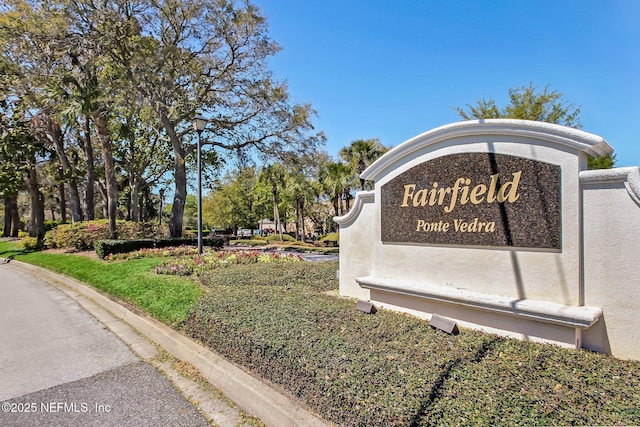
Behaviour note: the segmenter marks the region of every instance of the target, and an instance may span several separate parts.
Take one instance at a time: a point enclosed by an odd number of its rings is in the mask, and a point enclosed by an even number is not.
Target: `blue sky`
[[[547,85],[565,95],[563,99],[580,107],[583,130],[602,136],[614,147],[619,167],[640,165],[640,132],[634,128],[640,125],[640,0],[436,0],[252,0],[268,19],[270,36],[284,49],[269,62],[278,79],[288,80],[291,97],[296,103],[310,103],[319,114],[313,123],[328,136],[326,149],[332,156],[353,140],[378,137],[384,145],[394,146],[430,129],[460,120],[454,109],[491,96],[501,107],[508,102],[508,89],[533,84],[541,88]]]

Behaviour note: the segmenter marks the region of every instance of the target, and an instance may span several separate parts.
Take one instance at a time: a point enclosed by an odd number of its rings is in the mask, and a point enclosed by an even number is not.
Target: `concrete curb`
[[[319,427],[329,425],[311,414],[298,402],[287,397],[216,354],[149,316],[135,313],[124,306],[82,283],[70,278],[33,265],[13,260],[11,264],[35,275],[62,290],[80,303],[83,298],[88,298],[98,305],[111,312],[114,316],[136,329],[143,335],[176,358],[194,365],[213,386],[219,389],[240,408],[246,412],[261,419],[266,425],[275,427],[292,426]]]

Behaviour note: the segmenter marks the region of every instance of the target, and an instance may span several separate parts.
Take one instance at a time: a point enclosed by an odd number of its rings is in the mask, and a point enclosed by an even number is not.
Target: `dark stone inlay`
[[[557,249],[561,249],[560,166],[509,155],[489,153],[461,153],[436,158],[408,169],[381,187],[381,241],[391,243],[412,243]],[[454,189],[458,196],[453,197]]]

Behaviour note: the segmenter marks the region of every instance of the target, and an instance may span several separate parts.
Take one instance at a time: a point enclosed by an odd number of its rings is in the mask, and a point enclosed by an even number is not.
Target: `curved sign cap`
[[[590,156],[596,157],[613,153],[613,149],[604,138],[597,135],[564,126],[548,123],[524,120],[506,119],[487,119],[459,122],[453,123],[436,128],[410,139],[390,150],[367,168],[360,176],[362,179],[377,181],[388,172],[397,168],[417,153],[428,151],[453,139],[480,137],[485,138],[489,135],[493,137],[506,138],[513,142],[519,140],[536,140],[546,142],[560,150],[574,150]]]

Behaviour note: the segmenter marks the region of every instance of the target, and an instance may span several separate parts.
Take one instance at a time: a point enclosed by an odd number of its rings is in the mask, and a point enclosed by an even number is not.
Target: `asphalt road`
[[[208,422],[174,387],[169,380],[150,365],[140,359],[119,339],[63,292],[32,276],[11,268],[9,263],[0,266],[0,426],[209,426]]]

